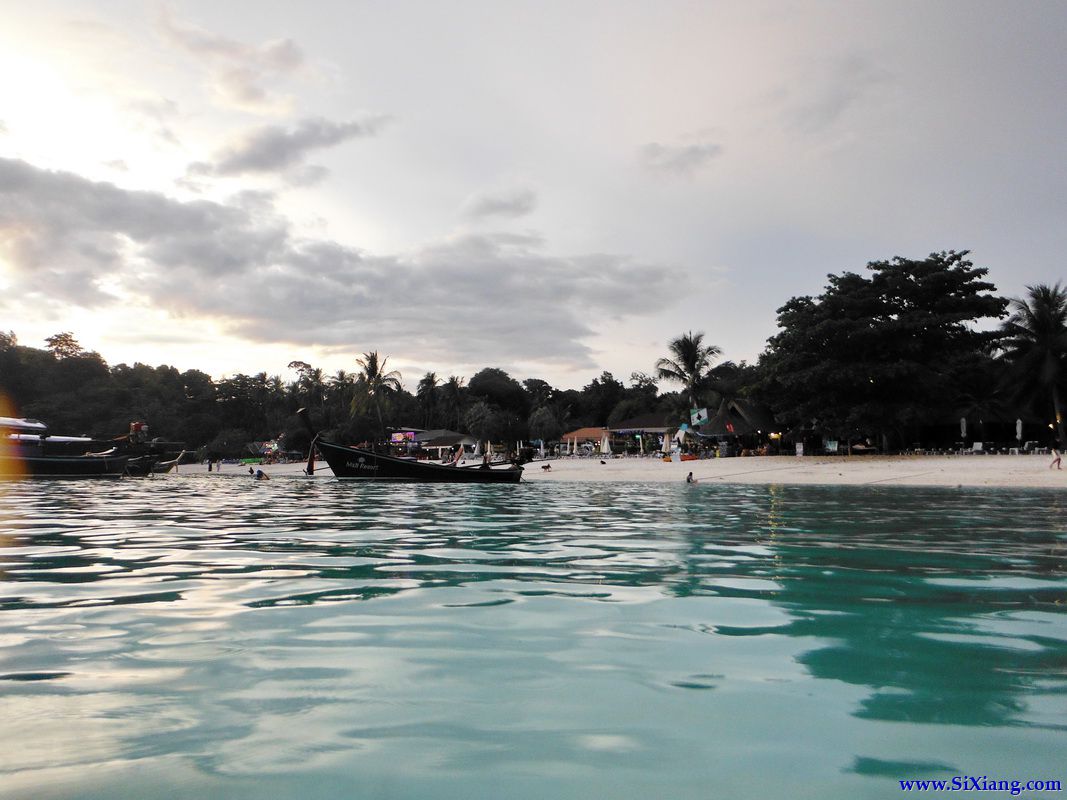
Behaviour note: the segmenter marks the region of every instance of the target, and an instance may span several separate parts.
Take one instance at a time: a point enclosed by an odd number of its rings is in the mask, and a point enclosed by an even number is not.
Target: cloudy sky
[[[31,347],[66,329],[108,360],[202,368],[214,375],[286,371],[291,359],[351,371],[358,353],[378,349],[414,384],[425,370],[464,375],[489,365],[563,386],[581,386],[605,368],[626,379],[633,370],[649,371],[671,336],[699,329],[732,360],[754,360],[775,328],[775,310],[793,295],[819,293],[828,273],[861,269],[871,260],[966,248],[1004,294],[1067,277],[1067,2],[815,2],[327,2],[174,2],[37,0],[6,8],[0,38],[0,327]]]

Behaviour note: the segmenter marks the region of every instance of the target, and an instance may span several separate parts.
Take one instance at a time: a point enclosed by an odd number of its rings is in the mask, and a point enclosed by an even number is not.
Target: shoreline
[[[523,480],[532,482],[639,483],[684,483],[690,470],[700,485],[733,484],[780,485],[805,485],[1026,488],[1067,488],[1067,470],[1049,469],[1049,455],[983,455],[805,456],[781,455],[721,458],[669,463],[653,457],[622,457],[601,459],[597,457],[563,457],[524,464]],[[189,464],[178,467],[177,476],[247,477],[247,467],[226,464],[222,471],[206,472],[206,464]],[[304,477],[302,462],[262,466],[271,478]],[[333,477],[327,464],[316,461],[316,476]],[[541,468],[551,464],[551,471]]]
[[[805,456],[781,455],[721,458],[681,462],[666,462],[653,458],[628,457],[605,459],[603,465],[600,458],[562,458],[525,465],[524,479],[531,481],[593,482],[600,483],[630,482],[683,483],[691,470],[699,484],[885,485],[936,487],[1067,488],[1067,470],[1048,469],[1052,457],[1045,455],[989,455]],[[551,464],[552,470],[542,470],[543,464]]]

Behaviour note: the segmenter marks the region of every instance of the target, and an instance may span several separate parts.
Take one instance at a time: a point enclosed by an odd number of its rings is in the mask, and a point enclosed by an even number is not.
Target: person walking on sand
[[[1052,454],[1053,458],[1049,466],[1050,470],[1054,466],[1058,469],[1062,469],[1061,464],[1061,455],[1057,448],[1053,446],[1052,450]]]

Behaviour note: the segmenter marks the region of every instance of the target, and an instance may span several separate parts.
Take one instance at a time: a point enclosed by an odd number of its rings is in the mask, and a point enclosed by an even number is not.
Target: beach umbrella
[[[967,422],[965,417],[960,417],[960,432],[961,438],[966,438],[967,434]]]
[[[1020,417],[1019,419],[1016,420],[1016,437],[1017,441],[1021,442],[1023,434],[1023,423]]]
[[[545,456],[545,452],[544,441],[545,440],[541,439],[539,449],[540,453],[540,457],[543,459]]]
[[[601,454],[608,454],[612,453],[610,443],[609,435],[606,431],[603,435],[601,442]]]

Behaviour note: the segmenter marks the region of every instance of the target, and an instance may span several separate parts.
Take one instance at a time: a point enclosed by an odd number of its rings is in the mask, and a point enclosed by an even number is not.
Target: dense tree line
[[[508,442],[533,438],[556,439],[568,429],[617,421],[626,415],[658,410],[682,414],[687,402],[675,393],[660,394],[653,379],[635,372],[629,388],[606,371],[581,390],[561,390],[538,378],[519,382],[499,368],[485,368],[468,379],[454,375],[442,380],[432,372],[422,376],[413,394],[403,387],[401,374],[388,368],[388,358],[372,351],[353,358],[353,372],[341,370],[330,375],[304,361],[291,361],[289,379],[264,373],[235,375],[216,381],[202,371],[141,364],[109,366],[99,353],[84,350],[70,332],[50,337],[44,350],[20,345],[14,332],[0,333],[0,394],[6,402],[6,413],[46,420],[53,431],[107,439],[125,433],[131,421],[147,421],[151,435],[185,443],[209,456],[247,456],[249,443],[280,439],[283,449],[306,450],[309,437],[294,415],[298,407],[308,407],[316,426],[348,441],[375,441],[396,427],[444,428],[472,433],[480,438]]]
[[[898,259],[868,263],[866,273],[831,274],[822,295],[794,297],[777,310],[778,327],[756,364],[720,362],[721,350],[693,331],[672,340],[651,374],[633,372],[627,385],[606,371],[579,390],[557,388],[537,377],[519,381],[500,368],[487,367],[468,378],[425,373],[410,393],[384,356],[372,350],[352,358],[353,369],[329,375],[303,360],[289,363],[290,376],[241,374],[215,381],[204,372],[141,364],[109,366],[98,353],[85,351],[70,332],[49,337],[45,350],[20,346],[14,333],[0,334],[0,394],[17,414],[43,419],[56,430],[108,438],[122,432],[133,419],[150,422],[152,433],[217,455],[240,455],[250,442],[280,438],[287,449],[305,450],[309,439],[294,418],[297,407],[308,407],[317,426],[346,441],[375,441],[395,427],[447,428],[498,441],[553,439],[576,427],[613,425],[632,417],[657,411],[681,423],[690,408],[708,407],[712,413],[739,399],[769,406],[783,430],[810,431],[847,440],[870,438],[891,449],[920,436],[922,430],[965,416],[980,420],[1024,416],[1043,425],[1054,420],[1058,437],[1065,442],[1063,417],[1067,386],[1067,293],[1059,286],[1031,286],[1025,299],[1006,299],[963,252],[947,251],[920,260]],[[662,392],[661,383],[678,391]]]

